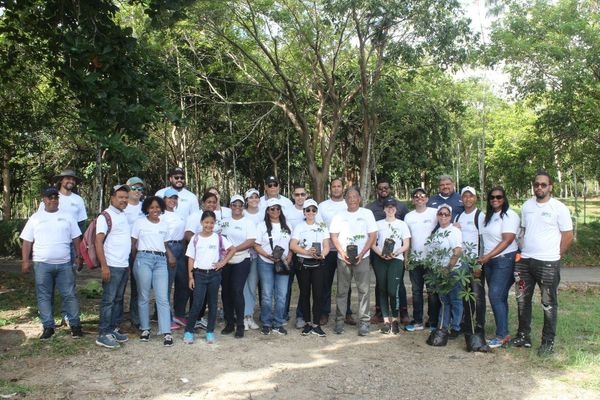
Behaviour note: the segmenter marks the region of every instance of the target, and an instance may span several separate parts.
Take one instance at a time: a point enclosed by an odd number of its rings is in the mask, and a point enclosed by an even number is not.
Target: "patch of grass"
[[[600,258],[600,221],[596,221],[594,222],[585,224],[579,224],[577,228],[577,237],[576,239],[562,261],[564,265],[577,266],[591,266],[598,265]]]
[[[11,395],[11,394],[15,393],[20,395],[24,395],[32,391],[32,389],[25,385],[18,384],[13,382],[0,379],[0,395],[5,396]]]

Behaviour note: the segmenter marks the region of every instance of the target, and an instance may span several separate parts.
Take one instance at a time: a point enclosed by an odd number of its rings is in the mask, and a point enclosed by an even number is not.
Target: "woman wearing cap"
[[[488,341],[489,347],[496,348],[508,343],[510,339],[508,335],[508,294],[514,279],[514,267],[517,248],[515,238],[520,229],[520,218],[513,210],[509,209],[509,203],[504,190],[501,186],[497,186],[488,191],[486,215],[483,228],[481,229],[484,249],[483,253],[478,262],[484,266],[485,276],[488,286],[488,296],[493,312],[496,325],[495,337]]]
[[[171,319],[168,295],[168,277],[167,262],[170,268],[175,268],[176,260],[166,243],[168,229],[166,221],[161,221],[160,216],[165,211],[165,204],[163,198],[152,196],[145,199],[142,204],[142,211],[147,217],[135,221],[131,233],[131,255],[135,259],[133,271],[137,282],[138,298],[138,306],[140,317],[141,341],[147,342],[150,337],[150,318],[149,314],[150,292],[153,287],[157,308],[159,333],[164,334],[164,346],[173,346],[173,340],[171,333]]]
[[[245,313],[244,322],[245,330],[254,329],[259,329],[259,325],[255,322],[253,317],[256,300],[256,290],[258,282],[257,260],[258,255],[252,246],[249,251],[251,261],[250,266],[250,270],[244,288]],[[244,210],[244,216],[249,220],[257,227],[263,220],[264,214],[260,213],[260,195],[258,190],[254,188],[250,188],[245,192],[246,207]]]
[[[325,271],[323,264],[324,258],[329,252],[329,232],[326,225],[322,222],[315,222],[318,211],[318,204],[312,199],[307,199],[303,205],[304,221],[298,224],[294,229],[289,247],[298,257],[297,271],[300,291],[299,302],[302,314],[306,322],[302,331],[302,335],[314,334],[321,337],[327,336],[320,326],[320,321],[323,299]],[[312,292],[312,324],[310,302],[311,290]]]
[[[285,307],[289,276],[275,273],[275,263],[291,263],[291,253],[289,249],[289,244],[291,233],[282,210],[281,201],[276,198],[272,198],[267,201],[263,222],[257,226],[257,236],[254,248],[258,254],[257,266],[261,290],[261,308],[260,317],[262,325],[262,333],[268,335],[273,332],[283,335],[287,334],[287,330],[283,327]],[[273,256],[273,252],[278,246],[283,250],[282,254],[279,259]]]
[[[244,311],[245,306],[244,297],[244,288],[250,269],[250,256],[249,249],[253,247],[256,237],[256,225],[243,215],[244,199],[239,195],[234,195],[231,199],[230,204],[232,216],[223,226],[222,234],[235,246],[235,254],[222,270],[222,301],[226,325],[221,334],[229,334],[235,331],[235,338],[244,338]]]
[[[404,254],[410,246],[410,232],[406,223],[395,216],[397,209],[395,198],[387,197],[383,203],[385,219],[377,221],[378,230],[377,241],[371,248],[374,252],[373,265],[379,289],[379,299],[384,325],[380,331],[385,334],[392,333],[399,334],[399,299],[401,304],[406,304],[406,291],[403,280],[404,276]],[[393,247],[386,246],[386,242],[393,243]]]

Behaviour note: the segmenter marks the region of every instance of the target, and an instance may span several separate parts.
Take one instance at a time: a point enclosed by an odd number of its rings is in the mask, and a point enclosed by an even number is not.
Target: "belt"
[[[174,243],[176,244],[184,242],[181,240],[170,240],[165,243]]]
[[[299,257],[300,261],[300,264],[307,266],[317,266],[321,265],[322,261],[320,260],[309,258],[307,258]]]
[[[209,274],[219,272],[222,270],[208,269],[194,268],[194,270],[192,271],[205,274]]]
[[[166,256],[166,254],[167,253],[158,251],[144,250],[139,250],[139,252],[144,253],[152,254],[160,256]]]

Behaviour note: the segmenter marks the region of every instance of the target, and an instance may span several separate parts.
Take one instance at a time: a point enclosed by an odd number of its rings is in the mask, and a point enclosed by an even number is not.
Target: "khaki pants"
[[[353,276],[357,287],[359,305],[358,316],[361,323],[368,324],[370,320],[369,312],[370,302],[369,294],[370,284],[370,278],[369,257],[365,257],[356,265],[346,264],[343,260],[337,259],[337,284],[336,307],[336,322],[343,321],[346,315],[347,307],[347,298]]]

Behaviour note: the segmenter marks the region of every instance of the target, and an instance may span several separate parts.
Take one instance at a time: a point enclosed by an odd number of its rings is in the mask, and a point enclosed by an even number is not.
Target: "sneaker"
[[[424,330],[424,327],[422,323],[414,323],[414,322],[410,324],[404,326],[404,330],[405,330],[409,332],[420,331]]]
[[[268,326],[263,326],[261,330],[261,333],[264,335],[270,335],[271,333],[271,328]]]
[[[43,330],[43,332],[39,338],[39,340],[44,341],[49,339],[53,336],[55,332],[54,328],[45,327]]]
[[[166,347],[172,347],[174,343],[173,342],[173,338],[171,334],[165,334],[164,337],[163,345]]]
[[[71,326],[71,337],[74,339],[78,339],[83,337],[83,334],[82,329],[80,325],[76,325],[78,326]]]
[[[320,326],[316,326],[312,328],[311,333],[311,334],[316,335],[319,337],[325,337],[326,335],[326,334],[322,329]]]
[[[529,335],[526,335],[522,333],[517,333],[517,336],[510,341],[510,345],[516,347],[520,347],[531,348],[531,340]]]
[[[119,343],[123,343],[128,341],[128,336],[120,332],[119,329],[115,329],[111,334],[112,335],[114,340]]]
[[[305,324],[303,329],[301,333],[301,335],[306,336],[310,334],[313,329],[313,327],[309,324]]]
[[[207,344],[213,344],[215,341],[215,336],[214,332],[207,332],[206,335],[206,340]]]
[[[206,317],[202,317],[201,319],[196,322],[194,328],[197,329],[201,329],[206,330],[207,328],[207,321]]]
[[[287,330],[282,326],[278,327],[274,327],[272,331],[280,335],[287,335]]]
[[[179,326],[175,321],[172,321],[170,325],[170,329],[173,330],[178,330],[180,328],[180,324]]]
[[[554,351],[554,341],[542,340],[542,342],[539,348],[538,349],[537,353],[539,357],[548,357],[553,355]]]
[[[505,345],[510,341],[510,337],[506,336],[508,337],[503,338],[495,337],[491,339],[487,340],[487,345],[491,348],[497,348]]]
[[[189,344],[193,344],[194,342],[194,336],[193,332],[185,332],[183,338],[184,343]]]
[[[450,329],[448,336],[449,339],[455,339],[459,337],[461,333],[459,330]]]
[[[358,335],[361,336],[367,336],[369,333],[370,328],[368,323],[361,323],[359,328],[358,331]]]
[[[386,322],[380,330],[381,333],[385,334],[389,334],[391,331],[391,324]]]
[[[303,329],[305,327],[306,323],[303,319],[304,318],[299,317],[297,318],[296,319],[296,329]]]
[[[101,335],[96,338],[96,342],[95,343],[100,346],[107,348],[111,348],[109,349],[120,347],[119,343],[115,341],[112,334],[107,334],[105,335]]]
[[[393,321],[391,327],[392,333],[395,334],[395,335],[400,333],[399,321]]]
[[[249,316],[247,321],[248,323],[248,328],[252,330],[256,330],[260,328],[259,326],[254,320],[252,316]]]
[[[185,327],[187,323],[187,318],[183,317],[180,317],[174,316],[172,321],[177,324],[183,327]]]
[[[238,325],[236,328],[235,334],[234,337],[237,338],[243,338],[244,336],[245,329],[244,325]]]
[[[229,324],[229,322],[221,332],[221,334],[223,334],[224,335],[233,333],[235,331],[235,327],[234,324]]]
[[[143,330],[141,334],[140,335],[139,340],[143,342],[148,342],[149,340],[150,335],[150,331],[148,330]]]
[[[338,334],[342,334],[344,331],[344,321],[336,321],[334,329],[334,333],[340,335]]]

